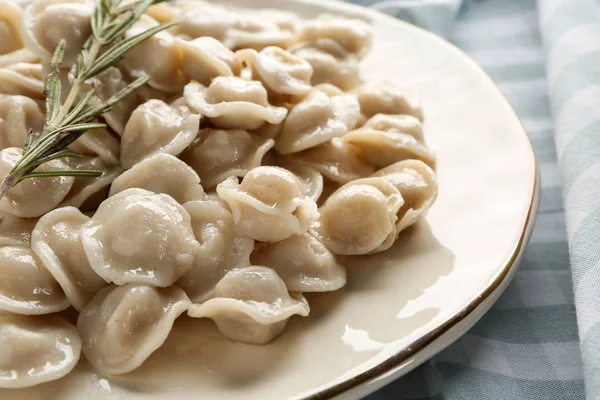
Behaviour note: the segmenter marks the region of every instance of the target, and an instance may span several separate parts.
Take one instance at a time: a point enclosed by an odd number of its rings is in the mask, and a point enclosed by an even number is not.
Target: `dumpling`
[[[302,182],[304,194],[316,202],[318,201],[324,189],[324,179],[320,172],[313,168],[296,162],[292,159],[284,157],[278,157],[276,160],[276,165],[285,169],[291,172]]]
[[[332,181],[342,184],[346,183],[350,181],[368,176],[375,172],[375,168],[372,166],[362,157],[358,148],[342,140],[344,138],[334,138],[325,144],[293,154],[294,161],[313,168]]]
[[[231,10],[205,3],[200,3],[199,5],[191,6],[184,9],[178,25],[175,29],[176,34],[186,38],[197,38],[206,36],[215,38],[231,49],[253,48],[258,50],[270,46],[276,46],[285,47],[292,42],[296,34],[296,27],[283,17],[275,18],[271,15],[267,17],[263,15],[241,14]]]
[[[201,305],[193,304],[190,308],[187,315],[197,318],[209,318],[213,319],[221,333],[233,341],[252,344],[265,344],[277,337],[283,330],[289,318],[294,315],[308,316],[310,309],[306,299],[300,294],[289,294],[285,284],[272,269],[260,266],[252,266],[231,271],[216,285],[214,297]]]
[[[212,297],[215,286],[226,273],[235,268],[250,265],[250,255],[254,248],[254,240],[243,235],[238,231],[231,213],[223,202],[216,198],[208,198],[207,200],[187,202],[184,207],[190,214],[195,237],[201,245],[193,265],[176,284],[183,289],[194,303],[201,303]]]
[[[391,130],[387,131],[382,131],[365,127],[351,131],[341,139],[350,144],[358,147],[362,156],[366,158],[369,163],[378,169],[382,168],[401,160],[410,159],[418,159],[431,166],[435,166],[435,157],[432,151],[410,134]]]
[[[235,223],[241,233],[258,241],[273,242],[284,240],[295,234],[301,234],[307,231],[310,223],[318,217],[317,207],[314,201],[304,195],[303,186],[299,179],[289,171],[278,167],[272,167],[262,166],[249,171],[239,184],[235,178],[226,180],[217,186],[217,192],[227,202],[231,209]]]
[[[248,16],[257,19],[273,23],[282,30],[296,34],[299,30],[302,23],[301,19],[295,13],[283,11],[279,9],[271,8],[263,8],[265,9],[247,10],[243,10],[242,15]]]
[[[20,95],[36,99],[44,99],[43,92],[44,84],[42,74],[42,66],[38,64],[24,63],[17,63],[0,68],[0,94]]]
[[[371,49],[372,45],[372,31],[370,26],[363,21],[355,19],[348,19],[326,15],[322,15],[315,20],[310,21],[303,25],[300,35],[299,41],[305,41],[321,39],[325,38],[335,40],[349,52],[357,55],[360,59],[364,58]]]
[[[112,196],[125,190],[131,188],[139,188],[148,190],[155,193],[161,193],[168,194],[181,204],[193,200],[202,200],[204,193],[203,187],[200,184],[200,179],[194,170],[184,162],[173,156],[163,153],[159,153],[144,159],[122,174],[115,179],[111,186],[109,196]]]
[[[113,196],[104,201],[90,220],[82,225],[80,232],[86,254],[94,271],[108,282],[119,284],[134,282],[163,287],[171,285],[191,267],[200,246],[194,236],[189,213],[169,195],[157,194],[141,189],[128,189]]]
[[[124,168],[130,168],[144,158],[157,153],[165,153],[177,156],[187,147],[191,144],[198,134],[201,116],[191,112],[188,107],[179,103],[169,105],[159,100],[150,100],[136,108],[126,125],[121,142],[121,162]]]
[[[252,49],[247,49],[241,50],[235,53],[236,59],[246,64],[252,72],[252,78],[261,81],[267,90],[279,95],[303,95],[312,90],[310,83],[313,72],[312,67],[307,61],[279,47],[269,46],[259,52]]]
[[[9,190],[6,194],[0,201],[0,212],[26,218],[33,217],[38,217],[55,208],[67,195],[73,185],[74,177],[57,176],[59,177],[50,177],[26,179],[18,185]],[[20,159],[23,153],[22,149],[12,147],[0,151],[0,178],[4,179]],[[54,170],[68,169],[66,164],[61,159],[56,159],[41,165],[35,170],[40,172]]]
[[[108,193],[108,188],[117,176],[122,172],[122,168],[118,165],[107,165],[99,158],[85,158],[70,162],[74,169],[97,170],[102,171],[102,175],[95,177],[76,177],[72,186],[68,194],[60,204],[61,207],[69,206],[81,208],[88,202],[88,199],[93,198],[97,195],[101,195],[103,199],[107,197]],[[95,209],[94,204],[90,208]]]
[[[332,253],[340,255],[359,255],[380,252],[388,249],[395,242],[397,235],[396,223],[398,219],[397,214],[404,202],[400,193],[393,185],[383,178],[366,178],[353,181],[341,187],[330,196],[319,210],[321,215],[318,221],[313,228],[318,237]]]
[[[115,137],[106,129],[95,129],[86,132],[73,143],[69,147],[69,149],[90,156],[98,156],[105,164],[110,165],[119,164],[120,154],[120,141]]]
[[[166,2],[162,2],[151,5],[146,11],[146,14],[153,18],[155,20],[160,23],[170,22],[176,20],[180,13],[180,9],[176,7],[172,4]]]
[[[252,254],[251,258],[253,265],[263,265],[273,269],[284,282],[288,289],[293,292],[324,292],[338,290],[346,284],[346,270],[335,258],[331,252],[317,239],[309,233],[295,235],[283,241],[257,247],[256,251]]]
[[[32,130],[36,132],[41,132],[44,122],[44,116],[40,110],[36,102],[27,97],[15,95],[4,95],[0,94],[0,150],[10,147],[23,147],[25,143],[28,131]]]
[[[90,80],[89,85],[93,88],[98,99],[103,102],[107,101],[111,97],[127,87],[130,79],[119,69],[115,67],[111,67],[104,72]],[[108,126],[114,130],[118,135],[122,136],[124,132],[126,122],[130,117],[137,105],[137,101],[135,93],[126,97],[116,104],[111,111],[107,112],[103,116]],[[98,101],[94,97],[92,101]]]
[[[233,76],[238,73],[240,68],[233,52],[216,39],[211,37],[202,37],[189,41],[176,39],[177,46],[181,50],[183,59],[182,64],[182,69],[185,75],[204,85],[209,85],[212,80],[219,76]]]
[[[5,246],[22,246],[29,247],[32,232],[37,222],[37,218],[22,218],[7,214],[0,214],[0,247]]]
[[[8,246],[0,248],[0,310],[6,311],[17,314],[32,315],[48,314],[64,310],[69,307],[70,303],[59,285],[30,248],[16,246]]]
[[[356,89],[355,92],[361,107],[361,112],[367,119],[377,114],[389,114],[394,115],[398,114],[411,115],[422,121],[424,118],[422,106],[412,91],[404,87],[393,81],[381,81],[368,83]]]
[[[158,288],[137,284],[129,284],[122,286],[110,286],[100,290],[80,313],[77,324],[83,339],[83,354],[100,374],[118,375],[130,372],[141,366],[150,355],[163,344],[170,332],[176,318],[188,309],[191,303],[183,291],[178,287]]]
[[[358,101],[351,95],[347,95],[340,91],[332,97],[320,90],[315,90],[293,108],[289,113],[285,121],[281,132],[276,139],[275,148],[280,154],[296,153],[325,143],[334,138],[345,134],[356,126],[361,117]]]
[[[23,44],[20,33],[20,25],[22,12],[19,6],[11,1],[5,0],[0,0],[0,35],[3,39],[0,45],[0,56],[8,54],[17,51],[23,47]]]
[[[50,60],[58,44],[63,38],[67,41],[63,63],[66,68],[73,65],[85,42],[92,33],[91,22],[91,17],[95,3],[84,0],[36,0],[27,7],[24,12],[21,32],[26,46],[39,57],[44,60]]]
[[[56,209],[43,216],[38,222],[32,234],[31,247],[46,268],[58,283],[71,303],[77,310],[81,310],[98,290],[108,284],[93,271],[88,261],[82,245],[79,232],[81,225],[90,219],[74,207],[66,207]]]
[[[364,125],[360,128],[367,128],[379,131],[388,132],[394,132],[407,134],[414,137],[419,143],[424,143],[424,131],[422,122],[418,119],[410,115],[398,115],[376,114],[364,123]]]
[[[175,39],[173,35],[167,31],[161,31],[142,43],[125,53],[121,63],[129,73],[136,78],[145,75],[150,77],[148,84],[157,89],[171,93],[176,92],[180,92],[187,80],[180,70],[182,63],[181,53],[175,44]],[[132,26],[125,34],[126,38],[139,34],[158,25],[158,22],[146,15],[142,15],[141,19]]]
[[[359,74],[359,60],[356,55],[346,50],[343,46],[333,39],[326,38],[322,38],[298,43],[288,49],[288,51],[305,60],[313,67],[313,74],[311,80],[312,85],[327,83],[332,84],[344,90],[350,90],[355,88],[360,83]]]
[[[259,81],[250,81],[237,77],[218,77],[213,80],[208,88],[198,83],[193,82],[187,85],[184,90],[184,96],[190,107],[194,110],[209,118],[215,127],[222,129],[235,129],[252,130],[257,129],[265,123],[278,124],[282,122],[287,114],[287,109],[282,107],[276,107],[269,104],[267,91]]]
[[[421,219],[436,200],[438,193],[438,187],[436,175],[432,169],[424,163],[418,160],[404,160],[391,165],[376,172],[373,176],[384,178],[398,189],[402,196],[405,202],[398,212],[397,230],[399,232]]]
[[[4,55],[0,54],[0,67],[5,67],[10,66],[15,64],[26,63],[32,63],[39,62],[39,58],[27,48],[23,48]]]
[[[2,360],[0,364],[0,388],[8,388],[12,389],[28,387],[59,379],[71,372],[79,361],[82,345],[81,336],[76,328],[61,317],[55,316],[29,316],[5,315],[0,317],[0,341],[3,345]]]
[[[205,188],[209,189],[214,187],[228,177],[232,176],[243,177],[248,171],[261,165],[261,161],[265,155],[274,145],[273,139],[262,139],[243,130],[234,130],[228,131],[212,129],[205,129],[200,131],[199,138],[180,157],[198,173]]]

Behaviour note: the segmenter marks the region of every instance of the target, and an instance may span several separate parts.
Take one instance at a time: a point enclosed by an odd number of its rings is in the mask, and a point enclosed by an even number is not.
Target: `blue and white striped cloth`
[[[461,339],[415,371],[369,397],[370,400],[413,399],[509,400],[532,399],[584,399],[600,400],[600,0],[475,0],[351,0],[355,3],[374,8],[438,33],[458,45],[482,65],[505,93],[523,122],[535,149],[542,174],[542,197],[539,217],[523,263],[514,280],[495,306]]]

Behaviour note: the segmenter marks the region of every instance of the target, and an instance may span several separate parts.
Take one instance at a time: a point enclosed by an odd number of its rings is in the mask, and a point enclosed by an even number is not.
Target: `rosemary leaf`
[[[57,170],[55,171],[31,172],[24,174],[21,178],[16,181],[19,183],[25,179],[36,178],[57,177],[61,176],[84,177],[97,177],[103,175],[102,171],[92,170]]]
[[[84,156],[83,154],[69,150],[62,150],[46,157],[40,159],[33,163],[32,164],[32,170],[43,164],[56,159],[67,158],[83,158]]]

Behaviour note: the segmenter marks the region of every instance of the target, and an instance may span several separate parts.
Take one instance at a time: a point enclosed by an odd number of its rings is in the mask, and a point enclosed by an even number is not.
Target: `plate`
[[[220,335],[211,321],[180,317],[166,343],[138,370],[126,376],[108,378],[98,376],[84,360],[67,378],[25,390],[0,391],[1,399],[116,399],[121,400],[176,399],[324,399],[338,396],[344,399],[360,398],[408,372],[453,342],[478,320],[500,295],[514,274],[531,231],[537,209],[539,180],[533,151],[519,120],[502,94],[492,81],[467,55],[435,35],[374,11],[334,1],[302,0],[228,0],[221,3],[254,8],[281,8],[312,18],[324,12],[367,20],[374,27],[374,49],[361,65],[364,80],[394,79],[414,89],[422,99],[426,116],[426,139],[438,156],[439,198],[425,220],[404,233],[392,249],[382,254],[342,261],[349,269],[349,283],[344,289],[333,293],[307,295],[312,309],[309,318],[293,317],[282,336],[267,346],[253,346],[229,342]]]

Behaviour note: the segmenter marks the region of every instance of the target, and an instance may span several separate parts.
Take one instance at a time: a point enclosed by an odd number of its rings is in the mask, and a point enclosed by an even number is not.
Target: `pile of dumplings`
[[[334,291],[346,285],[346,271],[337,257],[366,255],[389,250],[401,231],[421,219],[438,196],[433,153],[423,142],[423,110],[412,94],[394,81],[361,83],[358,65],[372,47],[371,28],[362,21],[323,15],[309,22],[280,10],[232,10],[195,0],[153,5],[126,35],[133,35],[167,20],[180,22],[170,30],[161,32],[127,54],[121,63],[85,84],[96,89],[96,101],[105,100],[142,74],[150,76],[150,83],[103,116],[108,128],[88,132],[71,146],[85,158],[55,160],[41,166],[40,171],[80,168],[102,170],[98,178],[55,177],[25,180],[0,201],[0,336],[5,350],[0,367],[0,388],[20,388],[58,379],[71,372],[82,353],[99,374],[123,375],[139,367],[166,339],[177,317],[210,318],[227,339],[250,344],[265,344],[282,333],[290,316],[309,316],[310,307],[303,293]],[[20,158],[28,130],[41,131],[44,122],[43,81],[53,49],[63,37],[68,41],[61,76],[64,95],[72,83],[68,73],[91,30],[89,21],[95,4],[87,0],[38,0],[23,9],[7,0],[0,0],[0,178],[6,175]],[[71,306],[79,313],[75,327],[60,313]]]

